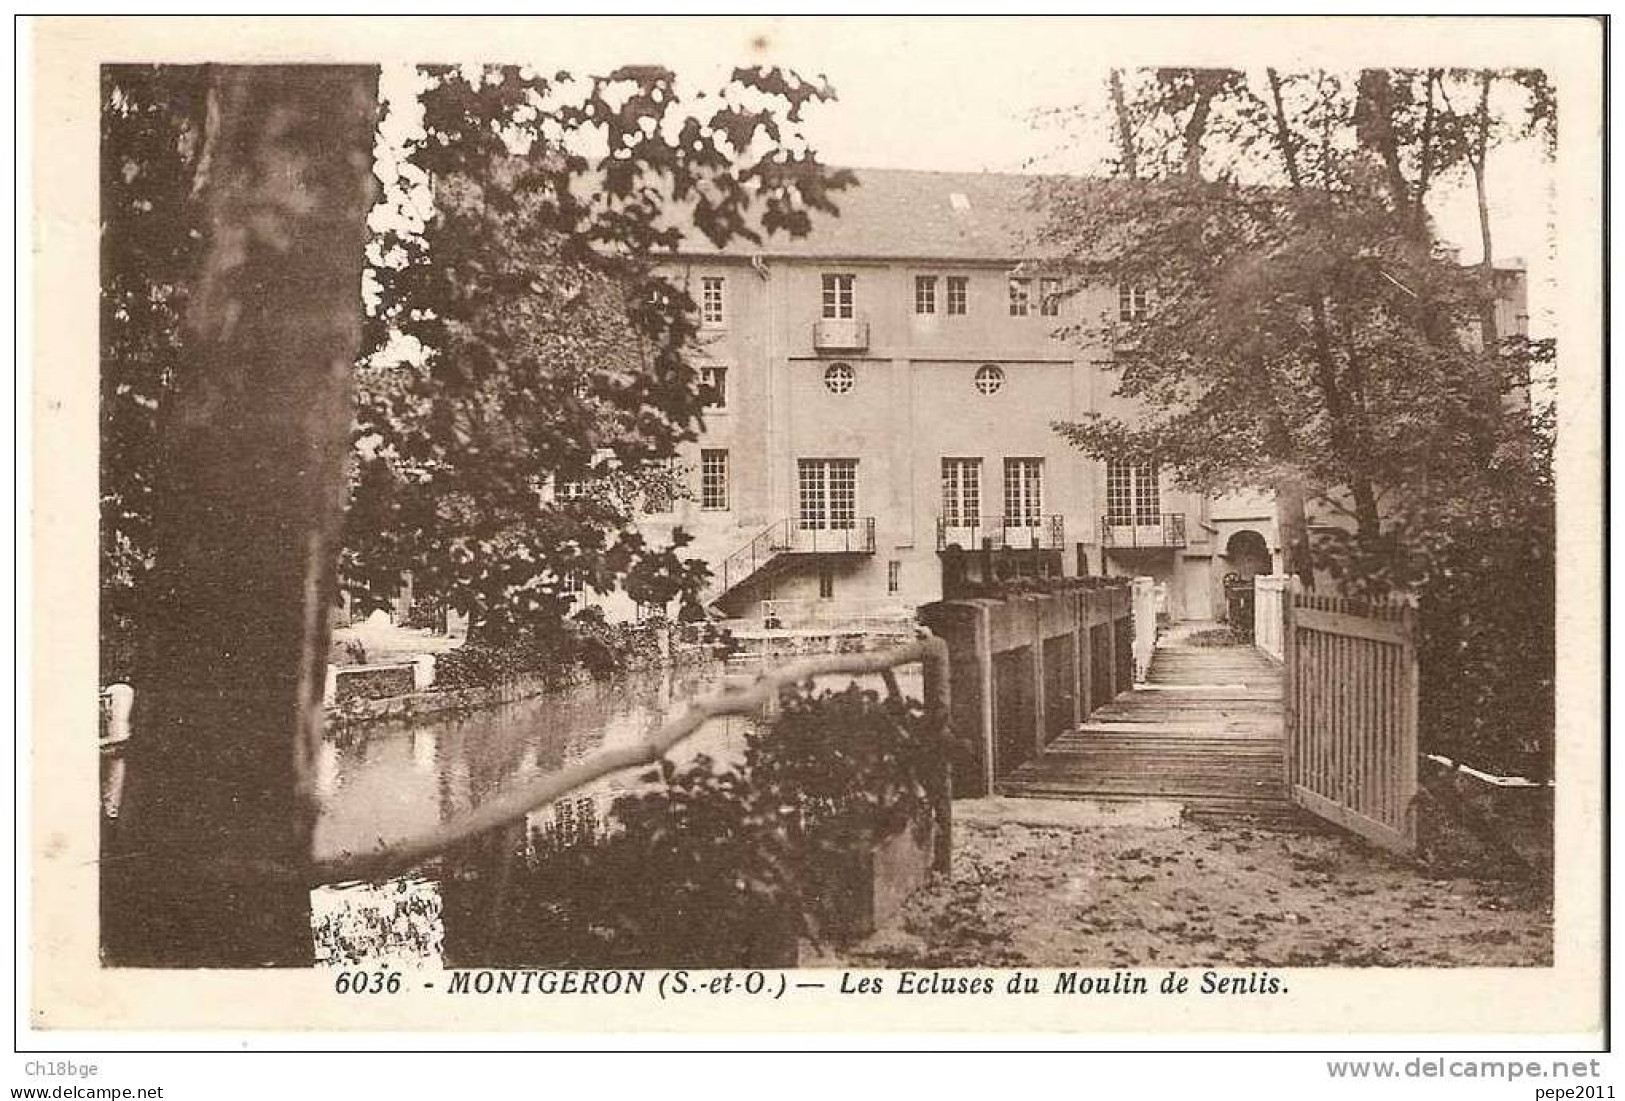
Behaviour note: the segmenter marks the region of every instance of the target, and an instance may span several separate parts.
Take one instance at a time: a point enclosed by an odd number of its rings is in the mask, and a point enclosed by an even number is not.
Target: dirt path
[[[916,894],[893,925],[843,955],[854,966],[1234,967],[1255,966],[1549,966],[1552,956],[1550,899],[1537,889],[1490,881],[1437,878],[1344,836],[1188,823],[1175,829],[1121,826],[1082,829],[969,822],[957,831],[954,872]]]

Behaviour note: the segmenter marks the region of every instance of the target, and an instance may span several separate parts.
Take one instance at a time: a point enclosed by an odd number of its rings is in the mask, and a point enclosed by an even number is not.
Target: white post
[[[1285,596],[1290,578],[1283,575],[1261,575],[1254,578],[1255,596],[1254,619],[1254,643],[1257,648],[1277,660],[1284,660],[1284,622]]]
[[[117,818],[120,812],[127,765],[123,749],[119,744],[130,737],[134,690],[129,684],[115,683],[102,690],[106,708],[106,727],[102,734],[105,753],[110,753],[101,786],[103,814],[109,818]]]
[[[468,617],[454,609],[448,609],[446,618],[447,624],[447,636],[453,638],[466,638],[468,627]]]
[[[130,719],[133,708],[134,690],[129,684],[115,683],[102,690],[107,703],[107,722],[103,737],[110,741],[127,739],[131,733]]]
[[[1158,601],[1157,586],[1153,578],[1148,576],[1137,576],[1132,581],[1132,598],[1134,676],[1135,682],[1143,682],[1147,676],[1156,640],[1157,608]]]

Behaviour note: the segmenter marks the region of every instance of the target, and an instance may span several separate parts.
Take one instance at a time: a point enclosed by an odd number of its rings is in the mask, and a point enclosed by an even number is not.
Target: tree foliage
[[[381,605],[409,569],[415,588],[473,616],[476,631],[499,635],[544,628],[567,612],[572,588],[623,589],[637,601],[662,605],[699,589],[704,566],[680,555],[687,536],[679,530],[670,545],[652,546],[632,525],[648,498],[679,494],[669,462],[678,444],[696,437],[703,399],[690,358],[697,330],[692,299],[660,267],[692,227],[718,246],[775,232],[804,234],[813,212],[835,213],[832,196],[850,177],[824,168],[793,128],[809,105],[831,98],[830,88],[778,70],[738,69],[725,89],[686,108],[671,71],[637,66],[586,80],[492,66],[424,69],[423,134],[409,148],[402,175],[433,188],[433,213],[420,233],[398,223],[379,238],[373,359],[363,368],[358,423],[358,467],[345,560],[345,579],[361,601]]]
[[[140,586],[151,569],[154,487],[162,417],[182,365],[181,329],[190,278],[201,239],[191,201],[195,168],[202,142],[204,83],[197,68],[151,65],[104,66],[101,77],[100,396],[100,593],[104,620],[126,626],[136,621]],[[103,678],[130,677],[129,629],[104,631]]]
[[[1483,466],[1508,431],[1505,395],[1528,382],[1528,359],[1473,334],[1494,293],[1432,238],[1424,202],[1440,176],[1463,163],[1465,145],[1444,122],[1441,75],[1388,72],[1269,74],[1157,70],[1116,95],[1119,164],[1138,174],[1110,181],[1050,180],[1044,187],[1048,242],[1078,275],[1138,284],[1151,290],[1150,308],[1140,321],[1089,327],[1077,334],[1117,344],[1118,394],[1134,403],[1134,413],[1057,426],[1069,440],[1095,456],[1157,461],[1193,488],[1220,490],[1300,479],[1373,537],[1380,531],[1384,496],[1445,488]]]
[[[1093,457],[1156,463],[1199,491],[1274,488],[1291,570],[1313,584],[1309,540],[1294,538],[1307,498],[1325,520],[1312,552],[1313,566],[1355,595],[1415,594],[1423,600],[1427,738],[1499,768],[1548,737],[1551,724],[1554,523],[1550,423],[1530,401],[1531,372],[1551,369],[1553,346],[1501,331],[1495,306],[1506,287],[1493,265],[1488,154],[1501,142],[1536,136],[1549,155],[1556,143],[1555,101],[1540,72],[1432,70],[1325,72],[1159,70],[1112,76],[1106,122],[1118,146],[1113,180],[1046,182],[1047,241],[1078,276],[1140,284],[1152,292],[1144,318],[1075,328],[1074,334],[1116,345],[1117,392],[1133,411],[1055,427]],[[1435,236],[1428,208],[1444,181],[1470,182],[1479,207],[1482,262],[1466,267]]]

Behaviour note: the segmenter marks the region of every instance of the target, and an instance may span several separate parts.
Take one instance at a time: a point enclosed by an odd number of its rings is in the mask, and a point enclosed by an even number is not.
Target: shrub
[[[1077,591],[1093,591],[1128,587],[1131,582],[1127,577],[1083,576],[1073,577],[1024,575],[1011,577],[992,583],[968,580],[957,585],[953,599],[1005,599],[1013,596],[1033,594],[1050,594]]]
[[[490,686],[523,675],[538,675],[560,685],[571,683],[582,669],[597,679],[628,669],[653,665],[659,658],[658,632],[666,625],[658,619],[637,624],[608,623],[599,608],[587,608],[549,633],[529,633],[498,639],[471,639],[460,647],[436,658],[436,687],[447,690]]]
[[[436,656],[435,685],[436,690],[453,690],[497,685],[523,675],[541,675],[565,683],[575,668],[563,639],[526,638],[500,641],[470,639],[461,646]]]
[[[466,878],[448,880],[448,949],[457,964],[494,965],[493,952],[510,964],[585,967],[758,967],[791,965],[798,937],[830,938],[841,935],[843,885],[851,882],[854,860],[876,841],[926,817],[937,760],[918,703],[895,701],[855,688],[813,695],[806,689],[785,694],[778,718],[748,735],[742,760],[726,767],[705,756],[680,769],[667,762],[643,778],[649,788],[616,800],[605,823],[532,834],[521,867],[507,872],[507,890],[496,896],[470,888]],[[500,939],[471,931],[500,927]]]

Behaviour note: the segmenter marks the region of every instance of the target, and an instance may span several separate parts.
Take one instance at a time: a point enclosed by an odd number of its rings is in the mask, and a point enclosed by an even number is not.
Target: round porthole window
[[[976,372],[974,378],[974,385],[978,392],[985,395],[990,395],[996,393],[1002,388],[1005,378],[1004,371],[999,367],[991,364],[980,367]]]
[[[850,365],[843,363],[836,363],[828,367],[824,374],[824,384],[831,393],[838,394],[845,394],[851,391],[855,384],[855,373]]]

